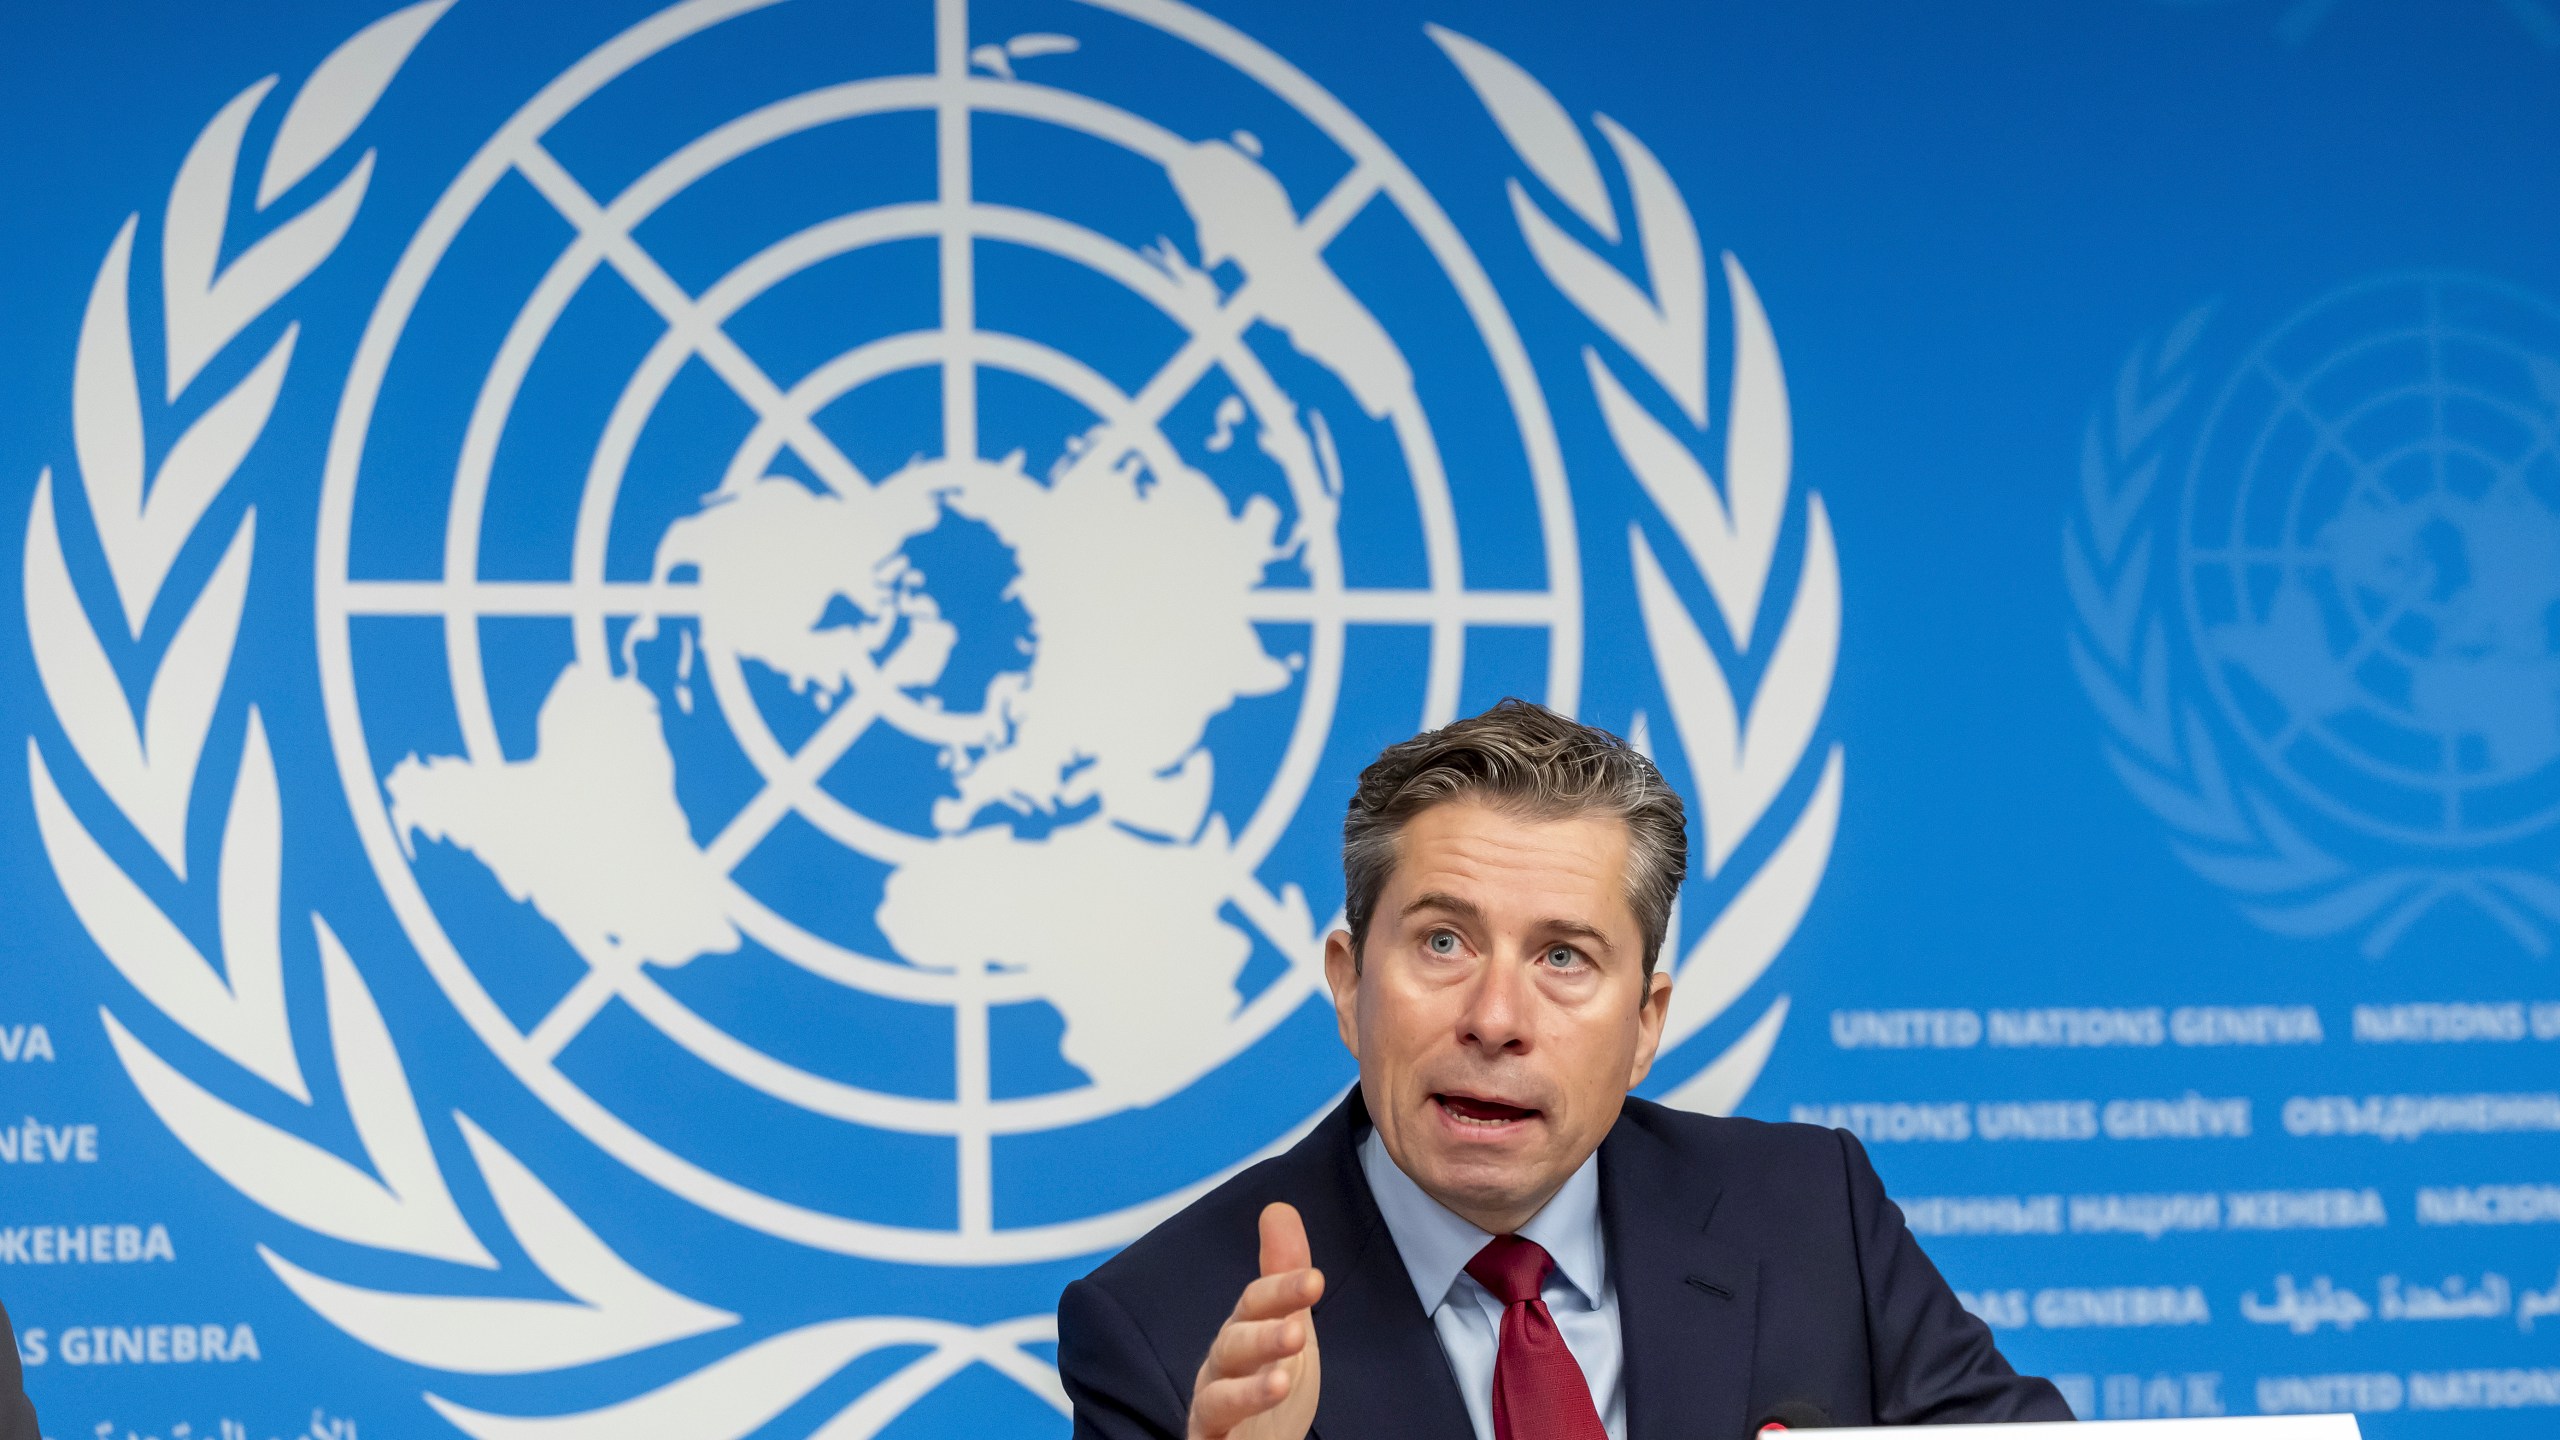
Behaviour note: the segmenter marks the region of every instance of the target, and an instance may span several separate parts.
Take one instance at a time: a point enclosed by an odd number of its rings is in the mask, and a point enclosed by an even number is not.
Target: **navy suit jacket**
[[[39,1440],[40,1432],[32,1405],[24,1393],[21,1368],[14,1336],[4,1307],[0,1307],[0,1440]]]
[[[1819,1127],[1703,1117],[1632,1099],[1600,1149],[1600,1209],[1620,1312],[1628,1440],[1740,1440],[1784,1401],[1818,1405],[1836,1426],[2073,1418],[2051,1384],[2015,1373],[1918,1247],[1854,1137]],[[1291,1151],[1242,1172],[1064,1291],[1060,1307],[1060,1366],[1081,1440],[1156,1440],[1183,1435],[1194,1376],[1241,1290],[1258,1275],[1258,1213],[1281,1199],[1298,1207],[1327,1290],[1312,1314],[1323,1363],[1314,1435],[1321,1440],[1472,1440],[1471,1423],[1448,1362],[1359,1168],[1356,1149],[1369,1124],[1358,1090]]]

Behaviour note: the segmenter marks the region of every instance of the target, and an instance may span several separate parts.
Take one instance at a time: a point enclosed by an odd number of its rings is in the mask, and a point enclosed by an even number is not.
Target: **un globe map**
[[[1077,459],[1046,485],[1006,465],[920,465],[852,496],[816,495],[794,479],[763,478],[667,530],[660,571],[694,570],[704,646],[767,666],[820,711],[858,704],[928,744],[952,791],[932,803],[937,838],[893,852],[875,925],[910,962],[943,973],[974,966],[1015,970],[1064,1016],[1064,1057],[1115,1094],[1144,1105],[1189,1082],[1215,1053],[1250,942],[1219,914],[1236,868],[1223,822],[1208,813],[1213,757],[1200,743],[1212,715],[1285,686],[1293,668],[1266,651],[1251,622],[1250,593],[1282,551],[1274,509],[1258,498],[1239,516],[1206,479],[1183,468],[1157,477],[1133,456],[1123,462]],[[679,965],[739,946],[725,876],[695,844],[654,696],[638,679],[572,666],[543,701],[537,753],[522,761],[404,760],[387,779],[395,825],[479,855],[515,897],[529,899],[596,968]],[[1016,576],[1000,590],[1019,623],[996,643],[1023,661],[954,696],[943,687],[962,633],[905,547],[941,526],[975,526],[1012,558]],[[1019,813],[1053,822],[1029,839],[1004,818]]]

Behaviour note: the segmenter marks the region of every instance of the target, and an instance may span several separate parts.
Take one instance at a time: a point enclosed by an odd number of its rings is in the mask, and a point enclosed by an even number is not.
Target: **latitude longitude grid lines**
[[[2533,414],[2509,398],[2451,378],[2444,363],[2447,340],[2521,357],[2525,347],[2502,337],[2452,325],[2444,314],[2445,281],[2431,277],[2421,285],[2424,312],[2417,322],[2377,332],[2323,355],[2298,375],[2276,366],[2263,343],[2227,388],[2212,425],[2242,379],[2255,376],[2275,393],[2274,411],[2253,437],[2241,471],[2240,489],[2222,522],[2233,530],[2227,543],[2186,546],[2182,563],[2191,616],[2199,616],[2191,569],[2199,562],[2227,573],[2237,593],[2245,595],[2247,569],[2270,565],[2291,573],[2328,560],[2291,543],[2251,544],[2238,534],[2239,518],[2281,418],[2293,416],[2310,429],[2314,442],[2295,468],[2284,528],[2288,538],[2298,531],[2302,493],[2319,466],[2333,458],[2352,476],[2348,497],[2378,497],[2386,505],[2402,503],[2381,484],[2380,472],[2414,452],[2428,455],[2435,493],[2446,489],[2448,450],[2469,452],[2495,474],[2489,492],[2523,485],[2523,472],[2539,457],[2560,458],[2550,417]],[[2315,407],[2310,392],[2323,377],[2378,350],[2414,342],[2422,348],[2427,366],[2424,377],[2362,396],[2344,414],[2330,415]],[[2322,717],[2293,712],[2272,737],[2242,727],[2263,758],[2290,772],[2289,752],[2306,734],[2322,741],[2324,750],[2384,784],[2414,784],[2412,773],[2387,765],[2333,733]],[[2425,395],[2432,418],[2428,435],[2373,456],[2361,453],[2344,432],[2371,411],[2414,395]],[[2520,454],[2502,459],[2455,442],[2446,433],[2446,405],[2459,398],[2515,422],[2533,441]],[[2467,777],[2458,767],[2459,732],[2438,735],[2439,829],[2446,836],[2461,834],[2463,795],[2483,785],[2512,783],[2517,776]],[[2390,630],[2409,614],[2424,587],[2414,581],[2391,597],[2381,614],[2367,618],[2348,653],[2332,662],[2352,673],[2390,640]],[[2410,716],[2404,722],[2414,728],[2431,729]],[[2221,690],[2220,676],[2208,674],[2208,681]]]
[[[890,1128],[953,1135],[959,1144],[962,1235],[992,1232],[992,1136],[1068,1123],[1057,1102],[1083,1092],[995,1102],[987,1092],[987,1007],[1008,998],[1002,976],[972,965],[953,974],[943,998],[954,1007],[959,1095],[947,1102],[867,1092],[784,1066],[717,1031],[645,976],[593,970],[523,1037],[548,1065],[616,993],[697,1056],[745,1083],[818,1112]],[[942,325],[929,337],[896,337],[940,351],[945,456],[976,459],[976,367],[1009,343],[1038,353],[1011,366],[1071,392],[1037,362],[1073,366],[1064,356],[975,328],[973,247],[980,239],[1025,239],[1006,227],[1027,217],[973,201],[968,122],[973,108],[1036,114],[1072,126],[1097,104],[1077,95],[975,77],[968,68],[965,0],[937,0],[935,76],[857,83],[936,111],[938,199],[916,209],[938,242]],[[553,274],[587,251],[576,284],[603,260],[663,318],[678,358],[697,354],[757,416],[757,436],[797,452],[834,489],[871,484],[813,421],[828,399],[780,388],[631,235],[646,178],[609,205],[600,204],[533,138],[512,157],[514,166],[578,232]],[[1434,635],[1426,724],[1454,711],[1458,651],[1468,625],[1553,627],[1578,623],[1569,593],[1465,589],[1457,573],[1444,476],[1414,476],[1430,542],[1433,589],[1310,587],[1257,590],[1253,620],[1307,623],[1336,637],[1345,624],[1429,626]],[[700,618],[681,585],[606,581],[596,572],[568,582],[492,582],[473,579],[479,490],[455,502],[445,581],[344,581],[347,616],[442,616],[459,691],[477,677],[477,621],[490,616],[548,616],[598,628],[609,617]],[[1114,391],[1104,415],[1104,438],[1076,463],[1166,447],[1156,424],[1210,369],[1259,364],[1238,342],[1263,313],[1255,279],[1225,298],[1133,398]],[[855,691],[794,754],[755,756],[766,782],[707,848],[727,872],[785,815],[810,809],[819,780],[884,712],[879,699]],[[1235,1018],[1245,1046],[1285,1018],[1314,987],[1305,924],[1246,867],[1232,901],[1293,966]],[[1300,224],[1318,252],[1380,191],[1373,165],[1354,156],[1354,166]],[[483,486],[495,440],[484,396],[473,420]],[[871,960],[866,966],[908,979],[940,979],[906,966]]]

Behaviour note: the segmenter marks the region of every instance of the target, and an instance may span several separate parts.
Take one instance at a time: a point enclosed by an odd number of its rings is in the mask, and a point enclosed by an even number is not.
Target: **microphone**
[[[1796,1429],[1813,1429],[1828,1428],[1832,1423],[1830,1414],[1824,1407],[1806,1400],[1786,1400],[1771,1406],[1763,1418],[1752,1427],[1755,1434],[1765,1434]]]

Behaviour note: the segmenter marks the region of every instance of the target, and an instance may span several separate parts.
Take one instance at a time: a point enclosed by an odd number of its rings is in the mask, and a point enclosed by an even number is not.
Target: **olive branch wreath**
[[[1728,397],[1722,492],[1695,451],[1707,429],[1707,266],[1692,212],[1652,150],[1605,114],[1593,115],[1628,188],[1645,287],[1572,235],[1513,178],[1506,190],[1523,239],[1547,279],[1665,394],[1688,424],[1685,433],[1660,422],[1596,345],[1583,347],[1584,367],[1613,444],[1705,585],[1726,639],[1737,657],[1752,657],[1792,501],[1792,423],[1774,335],[1745,269],[1728,251],[1721,262],[1733,311],[1734,373]],[[1682,599],[1646,526],[1631,521],[1626,540],[1645,634],[1692,787],[1705,879],[1718,879],[1808,764],[1836,670],[1842,607],[1836,549],[1820,494],[1802,496],[1802,560],[1755,690],[1744,700],[1713,650],[1700,615]],[[1660,1048],[1667,1054],[1716,1020],[1766,973],[1807,912],[1829,862],[1843,795],[1843,749],[1836,741],[1824,749],[1813,787],[1764,858],[1684,955],[1675,908],[1660,963],[1676,980]],[[1428,26],[1531,173],[1595,235],[1617,247],[1622,225],[1596,157],[1570,113],[1520,65],[1480,42],[1440,26]],[[1729,1115],[1758,1078],[1785,1022],[1790,998],[1782,993],[1712,1061],[1661,1098],[1680,1108]],[[1641,712],[1632,728],[1640,745],[1651,740]]]
[[[2209,305],[2186,314],[2153,344],[2137,346],[2120,367],[2109,398],[2093,411],[2083,433],[2077,516],[2065,525],[2062,568],[2077,625],[2068,638],[2070,664],[2109,733],[2104,758],[2133,796],[2175,833],[2171,852],[2198,876],[2236,896],[2242,915],[2276,934],[2317,939],[2371,923],[2359,947],[2369,959],[2385,955],[2416,921],[2442,902],[2466,898],[2534,955],[2548,953],[2543,923],[2560,924],[2560,882],[2521,869],[2397,866],[2367,873],[2306,836],[2259,790],[2231,776],[2199,708],[2178,694],[2165,627],[2149,596],[2155,561],[2150,515],[2163,465],[2167,429],[2193,385],[2193,351],[2211,316]]]
[[[290,1025],[283,978],[281,797],[261,717],[250,703],[211,875],[189,876],[188,820],[238,640],[255,546],[255,508],[245,506],[210,575],[187,597],[167,583],[271,417],[299,335],[290,322],[244,377],[206,398],[195,382],[335,252],[365,199],[374,153],[230,261],[219,263],[247,130],[277,78],[244,89],[201,130],[180,166],[162,217],[161,321],[168,409],[196,411],[150,468],[130,273],[138,216],[127,218],[96,275],[74,355],[74,471],[41,473],[30,510],[22,576],[27,630],[41,685],[77,764],[167,872],[138,879],[74,812],[34,736],[27,761],[41,843],[68,902],[107,960],[163,1018],[302,1107],[313,1103]],[[314,913],[330,1064],[362,1152],[360,1166],[206,1089],[101,1006],[101,1021],[122,1066],[154,1113],[201,1162],[254,1203],[314,1233],[360,1246],[488,1271],[505,1270],[456,1204],[392,1038],[358,966],[324,918]],[[738,1325],[741,1318],[673,1292],[632,1268],[501,1143],[459,1110],[452,1120],[516,1249],[566,1300],[364,1289],[312,1272],[263,1244],[258,1254],[299,1299],[362,1344],[403,1361],[461,1376],[531,1375],[593,1363]],[[1836,663],[1840,591],[1826,511],[1806,494],[1802,565],[1754,695],[1743,705],[1641,523],[1627,532],[1643,623],[1697,798],[1710,879],[1752,838],[1809,753]],[[578,1414],[510,1417],[424,1396],[446,1419],[474,1437],[744,1436],[868,1353],[924,1347],[823,1426],[831,1440],[872,1435],[953,1374],[981,1362],[1064,1410],[1055,1369],[1031,1348],[1055,1339],[1047,1315],[985,1326],[877,1315],[819,1322],[766,1338],[644,1394]],[[1743,270],[1727,255],[1737,350],[1722,495],[1686,441],[1640,405],[1594,346],[1584,364],[1615,444],[1708,588],[1734,652],[1749,655],[1790,502],[1790,424],[1773,338]],[[1696,431],[1705,431],[1705,266],[1688,206],[1647,148],[1599,115],[1631,190],[1648,292],[1563,231],[1514,180],[1509,191],[1525,239],[1551,282],[1667,393]],[[1702,1031],[1763,975],[1811,903],[1836,833],[1843,759],[1833,743],[1808,798],[1749,878],[1686,955],[1665,954],[1680,979],[1665,1048]],[[330,53],[295,92],[268,145],[255,205],[266,212],[340,154],[450,0],[421,0],[370,25]],[[1456,62],[1531,171],[1613,245],[1618,223],[1591,149],[1551,94],[1495,51],[1435,26],[1430,34]],[[1667,1101],[1729,1113],[1759,1073],[1787,1016],[1784,995]],[[139,716],[97,615],[74,580],[60,515],[85,509],[127,633],[116,647],[148,661]],[[183,895],[196,880],[213,889],[216,945],[202,948],[154,893]]]

